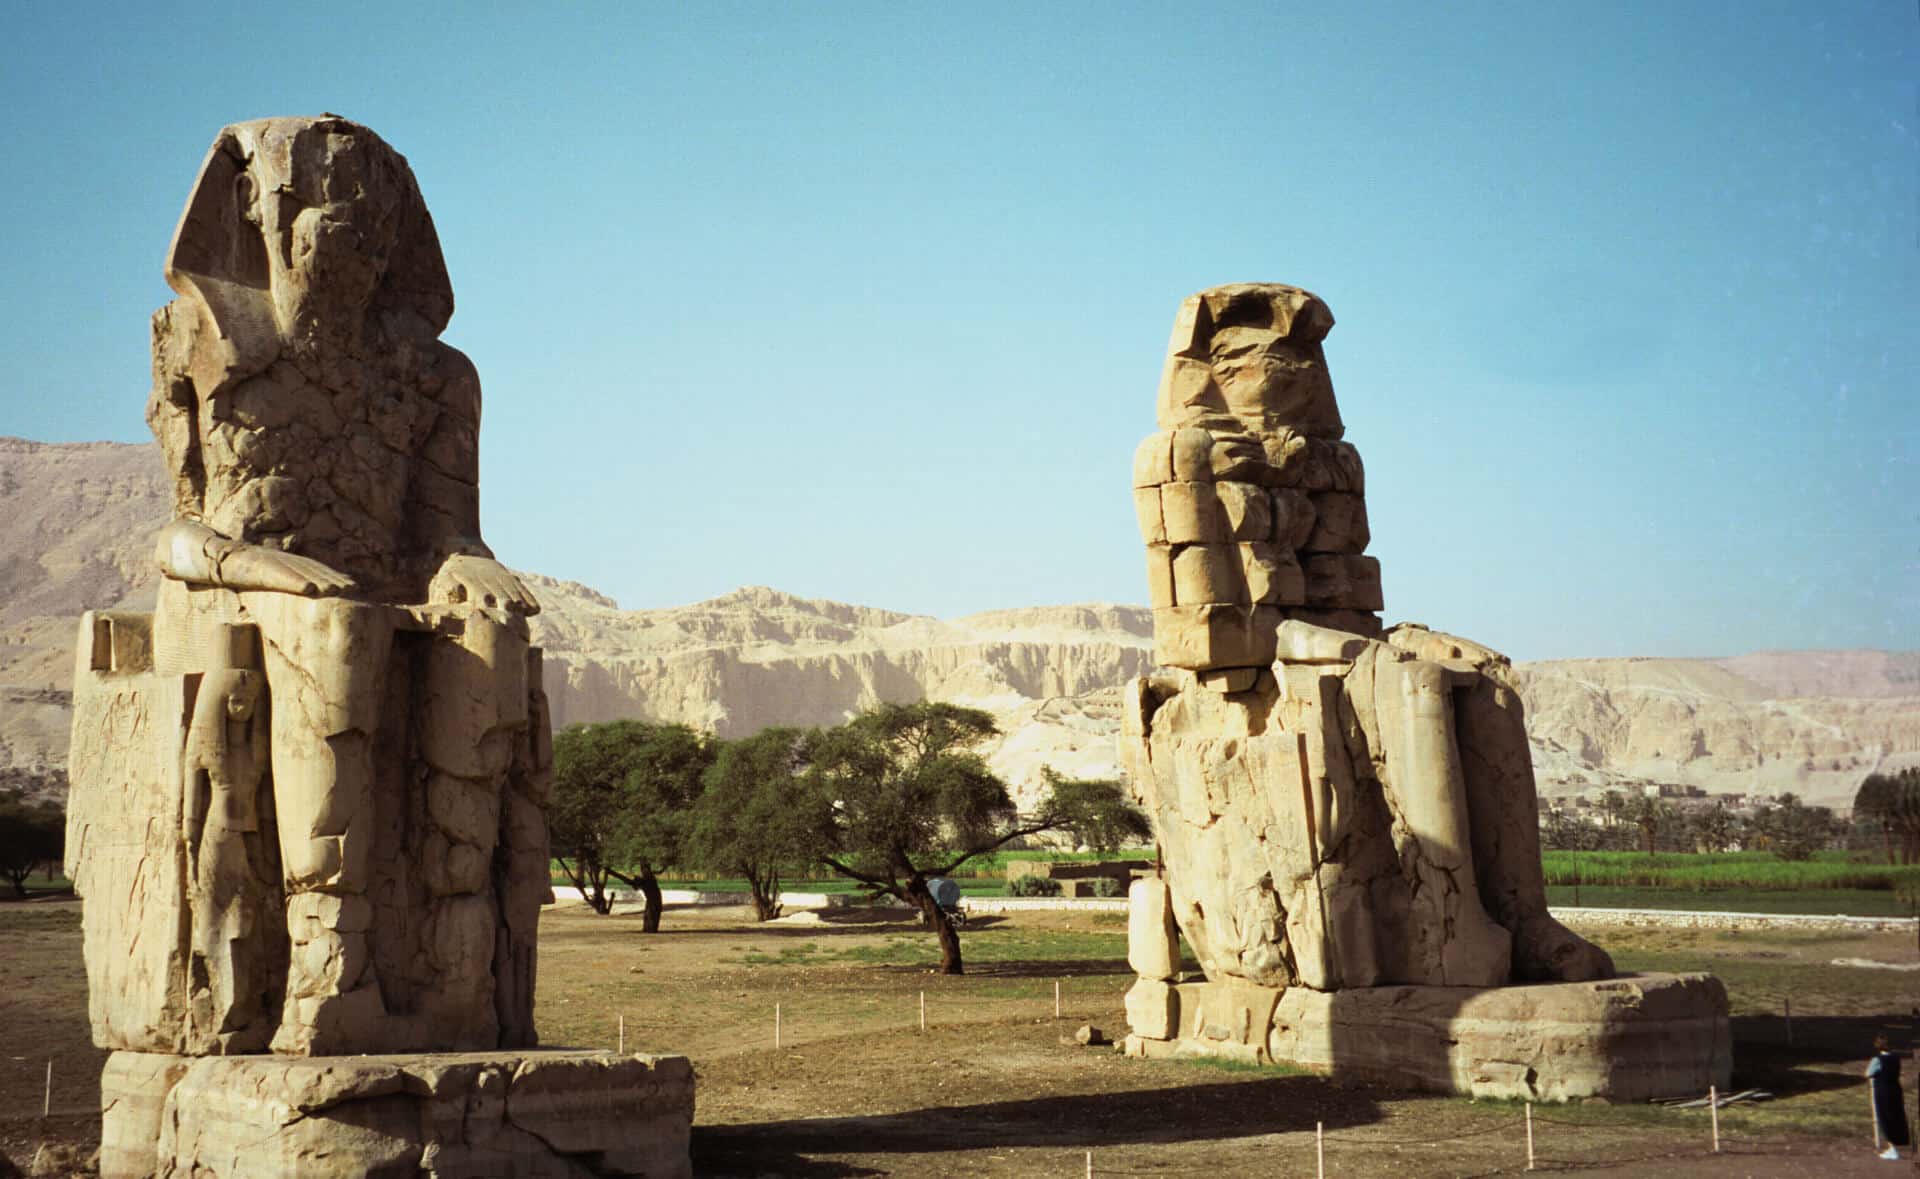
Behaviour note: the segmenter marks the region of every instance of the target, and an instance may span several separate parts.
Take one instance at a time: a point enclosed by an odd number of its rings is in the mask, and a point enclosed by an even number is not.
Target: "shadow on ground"
[[[1784,1015],[1748,1015],[1730,1020],[1734,1046],[1734,1084],[1736,1088],[1765,1088],[1779,1094],[1817,1092],[1860,1085],[1859,1075],[1873,1053],[1873,1037],[1886,1034],[1897,1051],[1915,1047],[1920,1017],[1891,1015],[1794,1017],[1790,1043]],[[1832,1066],[1857,1065],[1849,1070]]]
[[[772,1122],[694,1127],[693,1156],[697,1174],[766,1173],[812,1176],[849,1176],[882,1174],[811,1155],[925,1153],[1030,1147],[1084,1148],[1196,1142],[1312,1130],[1318,1120],[1330,1130],[1372,1123],[1381,1117],[1378,1103],[1360,1092],[1335,1089],[1318,1077],[1288,1076],[1260,1080],[938,1107],[865,1117],[809,1118]]]

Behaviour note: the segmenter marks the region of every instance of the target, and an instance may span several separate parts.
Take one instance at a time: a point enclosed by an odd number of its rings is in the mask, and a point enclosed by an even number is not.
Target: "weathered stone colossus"
[[[1159,427],[1134,458],[1134,495],[1148,556],[1159,670],[1130,684],[1123,714],[1122,754],[1161,845],[1167,875],[1135,899],[1134,944],[1141,984],[1128,999],[1138,1042],[1209,1037],[1183,1034],[1170,950],[1141,947],[1183,931],[1214,989],[1238,995],[1239,1042],[1264,1055],[1279,993],[1291,987],[1331,992],[1396,984],[1455,988],[1608,979],[1611,959],[1548,916],[1539,854],[1534,781],[1521,707],[1506,658],[1479,644],[1407,623],[1382,632],[1379,563],[1362,553],[1369,539],[1360,456],[1346,441],[1321,345],[1334,320],[1322,300],[1294,287],[1246,284],[1214,288],[1186,300],[1177,319],[1159,395]]]
[[[1158,431],[1140,444],[1134,459],[1134,500],[1144,539],[1158,663],[1200,671],[1262,667],[1274,662],[1277,624],[1289,617],[1373,637],[1380,633],[1381,583],[1378,561],[1363,554],[1370,538],[1364,499],[1364,471],[1357,451],[1346,442],[1321,344],[1334,323],[1326,304],[1305,291],[1283,286],[1240,284],[1211,289],[1186,299],[1176,319],[1157,398]]]
[[[76,677],[67,862],[85,905],[85,945],[95,1043],[125,1053],[157,1054],[109,1073],[147,1079],[146,1100],[109,1101],[109,1118],[180,1117],[169,1093],[183,1072],[152,1061],[273,1051],[297,1056],[525,1049],[537,1043],[532,1017],[538,911],[549,895],[545,803],[551,746],[538,650],[527,639],[535,601],[481,541],[478,520],[479,379],[465,355],[437,340],[454,308],[434,226],[406,161],[367,128],[331,117],[254,121],[225,128],[207,156],[167,257],[166,280],[180,296],[153,317],[154,387],[146,414],[173,473],[176,519],[160,535],[157,558],[165,577],[153,614],[93,612],[83,620]],[[190,1167],[204,1159],[149,1157],[119,1174]],[[394,1087],[360,1080],[330,1082],[373,1097]],[[109,1132],[151,1142],[159,1130],[144,1123]],[[229,1084],[215,1068],[201,1087]],[[507,1174],[530,1163],[482,1167]]]

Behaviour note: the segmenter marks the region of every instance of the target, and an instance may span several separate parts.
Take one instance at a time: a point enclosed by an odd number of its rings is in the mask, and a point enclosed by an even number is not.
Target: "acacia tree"
[[[1829,808],[1805,806],[1794,793],[1780,794],[1775,804],[1763,806],[1757,809],[1754,818],[1755,825],[1764,834],[1769,848],[1782,860],[1801,861],[1810,859],[1813,853],[1827,843],[1832,833],[1832,816]]]
[[[1021,838],[1049,830],[1099,831],[1127,821],[1116,812],[1131,810],[1113,784],[1083,783],[1063,792],[1064,779],[1050,778],[1038,811],[1025,817],[1018,813],[1004,783],[987,767],[978,747],[999,731],[989,713],[950,704],[928,702],[911,705],[883,705],[840,726],[813,735],[803,794],[808,829],[822,864],[837,873],[914,906],[939,937],[942,973],[963,973],[961,945],[955,927],[929,891],[927,880],[951,874],[967,861]]]
[[[701,776],[714,757],[711,740],[685,726],[634,721],[568,726],[554,740],[554,789],[548,812],[554,856],[597,913],[606,914],[612,908],[605,886],[610,877],[638,890],[646,901],[643,932],[658,931],[663,902],[656,874],[682,860],[690,810],[699,795]]]
[[[1733,838],[1734,818],[1723,801],[1715,799],[1710,806],[1689,812],[1687,819],[1688,828],[1694,839],[1696,848],[1709,852],[1721,852],[1729,846]]]
[[[740,875],[746,880],[759,921],[778,917],[782,875],[813,860],[813,848],[804,808],[797,804],[812,737],[808,730],[775,727],[763,730],[754,736],[723,744],[702,778],[703,789],[692,816],[687,851],[702,866]]]
[[[1853,804],[1855,817],[1875,823],[1881,831],[1889,865],[1896,862],[1909,863],[1920,861],[1920,768],[1909,767],[1892,774],[1873,773],[1867,776],[1858,789]]]
[[[28,801],[19,791],[0,792],[0,874],[11,882],[17,896],[26,897],[25,880],[37,867],[59,861],[64,852],[65,815],[58,804]]]
[[[1151,825],[1144,814],[1124,800],[1124,792],[1120,782],[1108,779],[1070,779],[1054,771],[1050,765],[1042,765],[1041,773],[1047,804],[1080,844],[1096,852],[1107,853],[1152,838]]]
[[[1657,797],[1644,795],[1632,807],[1632,820],[1639,830],[1643,851],[1650,856],[1654,854],[1662,833],[1671,826],[1674,815],[1672,808],[1660,802]]]

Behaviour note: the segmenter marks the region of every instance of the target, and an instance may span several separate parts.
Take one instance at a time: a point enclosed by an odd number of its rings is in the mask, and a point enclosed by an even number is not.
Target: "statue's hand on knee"
[[[238,591],[271,591],[310,597],[340,596],[353,590],[353,579],[316,560],[291,553],[232,540],[196,521],[183,519],[171,523],[158,535],[157,554],[165,576],[190,583],[219,586]]]
[[[428,594],[430,603],[469,603],[508,610],[518,614],[531,615],[538,613],[538,602],[512,571],[490,558],[464,554],[456,554],[447,558],[431,581]]]

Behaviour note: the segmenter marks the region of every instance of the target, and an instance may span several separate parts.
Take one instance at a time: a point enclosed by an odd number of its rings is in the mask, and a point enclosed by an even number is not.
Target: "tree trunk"
[[[611,904],[605,894],[605,871],[583,859],[558,858],[562,869],[580,893],[582,900],[600,915],[606,915],[610,910]]]
[[[662,894],[657,878],[650,867],[643,867],[637,882],[638,888],[644,898],[646,907],[643,919],[643,933],[657,933],[660,927],[663,904]]]
[[[925,923],[933,927],[938,939],[942,956],[940,972],[949,975],[964,974],[959,938],[948,917],[932,896],[924,881],[916,877],[908,884],[908,898],[919,910]]]
[[[749,870],[744,873],[747,880],[758,920],[764,922],[778,917],[782,906],[779,901],[780,883],[777,872],[762,875]]]

